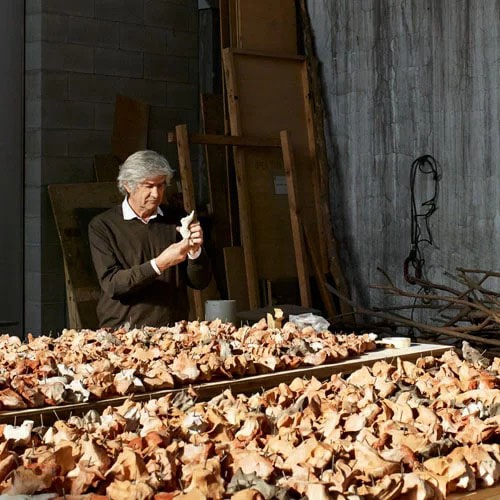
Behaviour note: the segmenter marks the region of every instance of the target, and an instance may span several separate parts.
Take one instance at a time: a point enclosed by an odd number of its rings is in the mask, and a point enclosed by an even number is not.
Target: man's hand
[[[181,241],[174,243],[169,246],[155,259],[158,269],[162,272],[168,268],[176,265],[184,261],[187,257],[187,255],[190,250],[189,244],[189,240],[182,239]]]
[[[198,221],[196,222],[192,222],[189,227],[190,235],[188,239],[189,245],[189,254],[195,254],[200,249],[203,244],[203,231],[201,225]]]

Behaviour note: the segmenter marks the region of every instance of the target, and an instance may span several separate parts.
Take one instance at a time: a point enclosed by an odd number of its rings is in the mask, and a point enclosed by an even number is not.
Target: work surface
[[[416,343],[407,348],[397,349],[387,348],[365,353],[357,357],[334,363],[315,366],[308,366],[286,371],[274,372],[236,379],[232,379],[191,385],[198,394],[200,400],[206,400],[219,394],[228,388],[234,393],[250,393],[276,386],[283,382],[288,382],[298,377],[315,377],[319,379],[324,379],[335,373],[350,373],[364,365],[371,366],[377,361],[384,360],[391,362],[397,359],[413,360],[430,355],[438,357],[451,347],[435,344],[420,344]],[[119,406],[127,399],[143,401],[164,396],[168,394],[186,391],[187,387],[150,392],[138,393],[132,395],[116,397],[82,403],[70,404],[22,410],[6,411],[0,412],[0,422],[19,423],[26,419],[39,420],[45,418],[62,418],[72,414],[81,414],[93,409],[99,410],[109,406]]]

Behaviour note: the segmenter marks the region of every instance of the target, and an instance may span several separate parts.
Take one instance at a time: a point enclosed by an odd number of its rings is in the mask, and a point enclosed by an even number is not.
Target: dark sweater
[[[89,239],[92,258],[101,288],[101,295],[97,308],[97,313],[101,327],[118,327],[129,321],[131,327],[152,326],[164,326],[187,318],[189,309],[186,285],[199,290],[208,285],[211,275],[209,260],[204,250],[197,260],[187,259],[182,263],[166,270],[160,276],[156,273],[149,261],[156,257],[167,247],[179,239],[173,223],[164,216],[159,215],[146,224],[137,219],[124,221],[121,204],[93,218],[89,225]]]

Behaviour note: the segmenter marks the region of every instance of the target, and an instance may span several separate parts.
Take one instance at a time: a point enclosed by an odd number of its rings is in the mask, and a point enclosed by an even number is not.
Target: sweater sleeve
[[[102,289],[107,295],[115,299],[136,291],[153,281],[157,275],[149,260],[143,263],[128,268],[124,268],[117,255],[116,250],[113,246],[114,239],[108,227],[100,219],[93,219],[89,225],[89,241],[92,258],[99,282]]]
[[[210,261],[204,249],[203,248],[199,257],[195,259],[187,259],[187,268],[186,272],[187,276],[187,283],[191,288],[198,289],[202,289],[208,286],[212,275],[211,270]]]

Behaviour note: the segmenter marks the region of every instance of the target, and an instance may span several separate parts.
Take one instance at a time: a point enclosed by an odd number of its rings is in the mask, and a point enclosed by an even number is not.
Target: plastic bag
[[[312,326],[317,332],[321,332],[328,329],[330,323],[324,318],[320,316],[309,313],[305,313],[297,315],[289,315],[289,321],[295,324],[302,329],[307,326]]]

